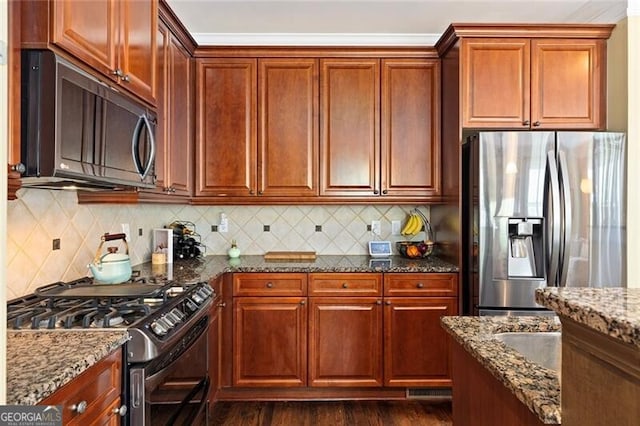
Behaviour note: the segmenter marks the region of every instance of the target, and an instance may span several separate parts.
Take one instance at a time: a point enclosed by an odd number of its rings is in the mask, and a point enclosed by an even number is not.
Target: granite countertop
[[[561,328],[559,321],[553,317],[495,317],[491,316],[471,317],[443,317],[441,321],[444,329],[476,359],[499,381],[503,384],[545,424],[561,424],[560,401],[560,383],[558,373],[528,360],[518,352],[492,337],[494,333],[519,331],[534,332],[557,331]]]
[[[536,291],[536,301],[546,307],[555,311],[558,315],[567,317],[578,323],[634,346],[640,349],[640,288],[575,288],[564,287],[560,288],[547,288]]]
[[[133,269],[139,271],[141,276],[155,276],[166,277],[178,281],[206,281],[227,272],[335,272],[339,273],[356,272],[384,272],[445,273],[458,271],[458,267],[433,256],[425,259],[409,259],[398,256],[392,256],[388,258],[373,258],[367,255],[319,255],[315,261],[266,261],[262,255],[244,255],[236,259],[230,259],[226,256],[214,255],[192,260],[178,260],[171,264],[155,265],[148,263],[137,265]]]
[[[17,331],[7,329],[7,390],[6,403],[10,405],[35,405],[93,365],[117,349],[130,338],[126,330],[115,331],[111,330],[82,331],[60,330],[43,331],[39,330]]]

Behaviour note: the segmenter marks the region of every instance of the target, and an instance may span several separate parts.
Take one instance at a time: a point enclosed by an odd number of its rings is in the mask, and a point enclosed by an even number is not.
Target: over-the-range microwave
[[[68,61],[48,50],[24,50],[22,54],[21,145],[21,159],[26,169],[22,179],[22,186],[55,189],[63,188],[100,189],[127,186],[153,188],[155,181],[154,165],[156,116],[153,111],[137,101],[85,72]]]

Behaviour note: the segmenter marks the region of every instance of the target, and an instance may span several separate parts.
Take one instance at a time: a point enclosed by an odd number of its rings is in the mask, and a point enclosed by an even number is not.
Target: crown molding
[[[433,46],[440,37],[440,34],[394,34],[372,33],[193,33],[192,36],[199,46],[422,46]]]

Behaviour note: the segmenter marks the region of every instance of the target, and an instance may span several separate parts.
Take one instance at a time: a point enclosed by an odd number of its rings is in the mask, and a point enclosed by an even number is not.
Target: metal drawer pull
[[[391,301],[387,301],[389,300],[385,301],[386,306],[387,305],[391,305]]]
[[[344,283],[343,282],[342,287],[346,289],[347,287],[348,289],[348,284],[346,283]]]
[[[223,308],[226,307],[226,302],[221,302],[217,304],[217,307]]]
[[[424,284],[420,282],[420,283],[417,284],[417,288],[423,288],[424,286]]]
[[[71,410],[81,414],[85,412],[87,408],[87,402],[83,400],[77,404],[73,404],[70,408]]]
[[[376,305],[381,305],[382,303],[382,301],[381,300],[377,300],[376,303]]]
[[[113,409],[113,414],[119,415],[120,417],[124,417],[126,414],[128,410],[126,405],[122,405],[121,407],[117,408],[117,407]]]
[[[274,285],[270,282],[269,281],[266,285],[267,288],[272,288],[273,286]]]
[[[300,305],[305,305],[306,303],[306,301],[305,300],[301,300],[300,303]]]

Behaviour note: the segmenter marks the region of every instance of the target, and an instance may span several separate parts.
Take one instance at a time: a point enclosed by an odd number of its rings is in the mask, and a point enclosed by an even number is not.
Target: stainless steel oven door
[[[208,410],[207,401],[209,390],[207,335],[209,317],[204,315],[175,346],[150,362],[140,365],[129,366],[129,424],[134,426],[151,425],[206,425]]]

